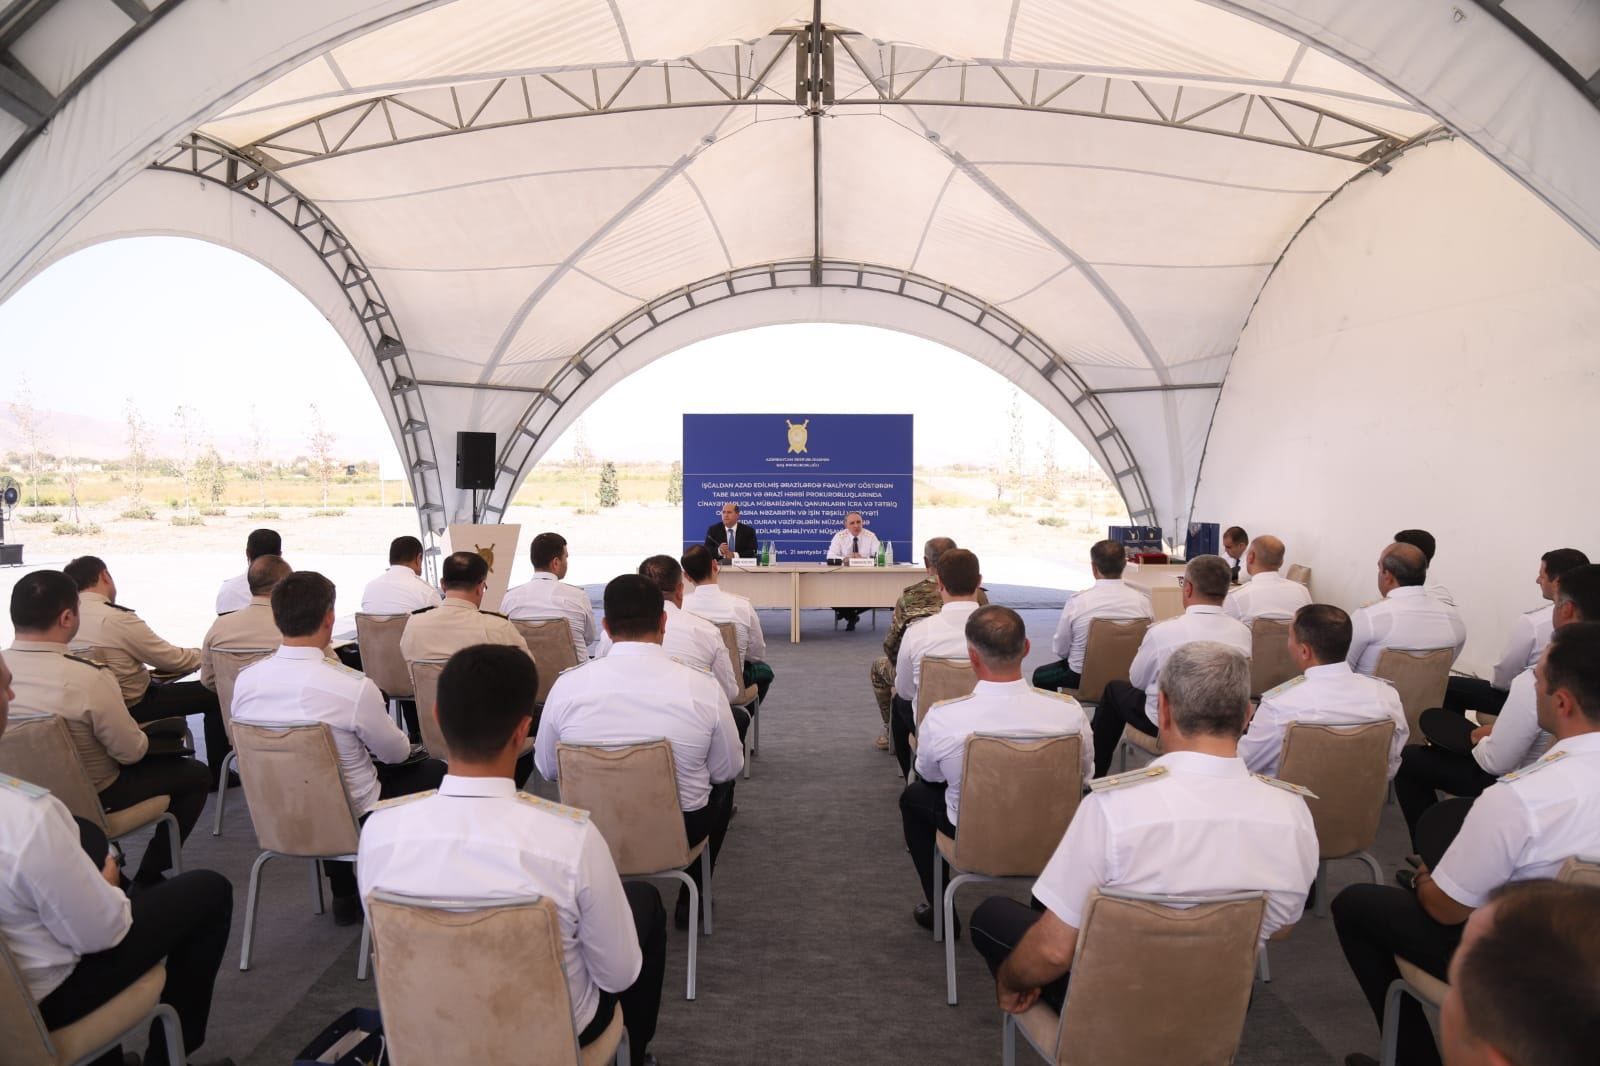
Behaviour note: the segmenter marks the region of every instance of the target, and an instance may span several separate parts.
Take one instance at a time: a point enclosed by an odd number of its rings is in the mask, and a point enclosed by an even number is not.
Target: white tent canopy
[[[447,489],[456,429],[494,430],[503,448],[489,515],[503,514],[521,478],[575,416],[620,376],[685,343],[757,323],[825,318],[898,327],[952,345],[1004,373],[1060,417],[1116,479],[1134,519],[1179,531],[1190,518],[1215,413],[1247,325],[1272,298],[1274,270],[1341,194],[1412,166],[1419,146],[1454,138],[1440,184],[1470,180],[1495,202],[1534,202],[1582,245],[1600,238],[1599,4],[1572,0],[1412,0],[1026,0],[982,5],[945,0],[723,0],[666,6],[637,0],[459,0],[443,3],[282,0],[266,6],[176,0],[11,0],[0,7],[0,296],[75,248],[130,233],[182,233],[220,242],[266,262],[315,300],[345,337],[382,401],[430,532],[468,512],[466,494]]]

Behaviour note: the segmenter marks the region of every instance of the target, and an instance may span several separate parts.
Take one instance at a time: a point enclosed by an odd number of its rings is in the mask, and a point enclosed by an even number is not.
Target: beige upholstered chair
[[[1251,666],[1251,696],[1256,697],[1299,675],[1300,671],[1290,655],[1287,638],[1292,624],[1288,619],[1255,618],[1251,625],[1252,641]]]
[[[1102,888],[1091,895],[1077,941],[1064,1008],[1060,1014],[1041,1001],[1022,1014],[1003,1017],[1003,1063],[1014,1066],[1017,1032],[1046,1060],[1060,1066],[1143,1066],[1148,1063],[1227,1064],[1234,1060],[1248,1006],[1266,897],[1260,892],[1211,897],[1149,896]]]
[[[731,706],[739,707],[747,710],[751,717],[744,741],[744,764],[743,775],[746,780],[751,777],[753,757],[758,747],[759,691],[755,684],[745,685],[738,696],[730,702]],[[736,626],[731,622],[717,622],[717,627],[728,655],[736,682],[742,682],[744,675],[744,661],[738,650]]]
[[[1085,648],[1084,665],[1078,688],[1072,693],[1082,705],[1097,704],[1102,698],[1105,685],[1112,680],[1128,680],[1132,662],[1150,624],[1148,619],[1119,620],[1103,618],[1091,619]]]
[[[1455,652],[1450,647],[1423,651],[1407,651],[1387,647],[1380,656],[1373,674],[1391,682],[1399,693],[1410,731],[1407,744],[1421,744],[1424,738],[1418,722],[1422,711],[1442,705]]]
[[[368,901],[374,946],[377,988],[390,1062],[397,1066],[427,1066],[446,1063],[517,1063],[532,1066],[627,1066],[629,1047],[620,1005],[602,1036],[585,1049],[579,1046],[563,956],[559,918],[552,903],[538,897],[493,900],[414,898],[378,891]]]
[[[1284,574],[1287,579],[1301,584],[1309,590],[1311,586],[1312,568],[1299,564],[1290,564]]]
[[[915,722],[918,728],[930,709],[937,703],[970,695],[976,687],[976,677],[969,660],[964,657],[930,657],[922,659],[914,712]],[[916,749],[916,737],[914,733],[910,739],[912,749]]]
[[[542,708],[557,677],[563,671],[577,665],[579,661],[570,626],[565,619],[547,619],[539,621],[521,621],[513,620],[513,624],[523,638],[534,660],[538,677],[538,689],[535,702],[537,707]]]
[[[1600,887],[1600,861],[1583,859],[1575,857],[1567,860],[1559,875],[1559,880],[1570,883]]]
[[[359,613],[355,615],[358,645],[364,674],[376,684],[389,701],[391,715],[400,721],[399,700],[414,696],[407,665],[400,649],[400,642],[410,614],[384,615]]]
[[[73,815],[98,826],[112,842],[152,825],[166,826],[173,872],[182,873],[182,843],[176,818],[169,812],[170,798],[162,794],[117,811],[107,812],[83,767],[65,719],[48,713],[13,716],[0,740],[0,772],[48,789]]]
[[[1038,737],[974,734],[966,740],[963,764],[960,815],[955,838],[938,833],[935,843],[953,875],[947,887],[941,887],[944,863],[934,862],[934,939],[945,943],[948,1004],[957,1004],[954,936],[950,936],[957,888],[969,882],[1038,877],[1073,819],[1082,795],[1082,735],[1066,734]]]
[[[273,655],[277,649],[269,648],[211,648],[216,691],[225,730],[231,741],[232,730],[231,709],[235,686],[239,673],[248,665]],[[237,767],[237,756],[231,752],[223,767],[215,804],[213,836],[219,836],[222,830],[228,789],[229,769]]]
[[[1159,757],[1163,752],[1159,737],[1147,734],[1129,725],[1125,725],[1122,742],[1119,748],[1119,772],[1126,771],[1128,754],[1132,748],[1138,748],[1152,758]]]
[[[106,1003],[76,1022],[53,1031],[48,1031],[20,970],[4,939],[0,936],[0,1040],[4,1043],[7,1066],[72,1066],[89,1063],[126,1041],[142,1048],[151,1022],[159,1019],[170,1063],[180,1066],[186,1062],[179,1019],[174,1008],[159,1002],[165,981],[164,965],[158,964]]]
[[[124,670],[137,666],[142,667],[143,663],[135,663],[131,655],[124,650],[102,646],[93,646],[70,648],[73,654],[80,655],[118,672],[119,677]],[[183,723],[183,733],[188,753],[192,755],[195,750],[193,734],[188,725],[186,716],[172,716]],[[153,678],[160,680],[172,680],[176,675],[165,675],[152,671]],[[147,730],[153,722],[140,723]]]
[[[233,739],[259,845],[263,850],[251,867],[239,970],[249,970],[262,867],[274,856],[309,859],[316,914],[324,911],[318,860],[356,861],[360,829],[346,797],[333,735],[327,724],[309,722],[267,726],[234,722]],[[364,925],[358,965],[358,980],[366,979],[370,927]]]
[[[1386,720],[1350,726],[1338,726],[1291,723],[1286,731],[1277,777],[1309,789],[1314,795],[1307,799],[1319,841],[1319,862],[1316,883],[1316,914],[1326,917],[1328,902],[1326,867],[1332,859],[1357,858],[1367,866],[1375,883],[1383,882],[1382,869],[1369,850],[1374,845],[1388,784],[1387,766],[1395,722]]]
[[[685,871],[698,858],[705,898],[704,934],[710,936],[713,927],[712,878],[709,838],[691,847],[688,843],[677,788],[675,764],[670,744],[661,738],[615,747],[562,743],[556,748],[561,802],[587,811],[609,847],[620,876],[630,880],[674,879],[686,885],[690,896],[686,1000],[695,1000],[700,892]]]
[[[418,720],[423,743],[433,757],[449,762],[449,749],[438,724],[435,712],[439,676],[448,660],[444,659],[415,660],[408,664],[411,680],[411,689],[417,709]]]

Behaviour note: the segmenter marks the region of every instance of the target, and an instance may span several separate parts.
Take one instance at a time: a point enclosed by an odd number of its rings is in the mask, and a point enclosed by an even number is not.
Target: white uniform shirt
[[[743,753],[732,713],[716,682],[703,672],[670,659],[660,645],[625,640],[611,647],[609,655],[563,672],[554,683],[543,710],[536,735],[535,762],[540,774],[548,781],[558,780],[558,743],[624,745],[664,737],[672,746],[681,808],[690,812],[706,806],[712,784],[732,780],[743,767]]]
[[[78,829],[65,805],[38,786],[0,775],[0,934],[16,960],[29,991],[37,1002],[58,988],[73,971],[82,956],[109,949],[119,943],[131,927],[131,905],[125,894],[109,886],[81,848]]]
[[[1393,588],[1383,600],[1357,610],[1352,617],[1353,637],[1347,660],[1360,674],[1373,674],[1383,650],[1390,648],[1409,651],[1422,651],[1443,648],[1453,648],[1452,662],[1459,655],[1466,640],[1466,630],[1460,615],[1453,606],[1432,596],[1421,586]]]
[[[1506,701],[1490,733],[1473,746],[1472,756],[1485,772],[1498,776],[1520,769],[1534,762],[1554,744],[1554,737],[1539,726],[1536,711],[1536,681],[1533,669],[1526,669],[1513,679]]]
[[[241,609],[249,603],[251,596],[248,581],[248,571],[225,580],[220,586],[215,601],[215,613],[221,614]]]
[[[1223,605],[1223,612],[1248,626],[1258,617],[1273,619],[1291,619],[1299,608],[1310,604],[1312,599],[1308,589],[1301,583],[1289,580],[1276,571],[1263,571],[1254,575],[1249,583],[1235,587],[1228,594]]]
[[[436,794],[401,798],[375,812],[363,828],[357,866],[361,895],[365,899],[378,889],[410,896],[497,899],[537,895],[550,900],[556,910],[575,1027],[580,1031],[594,1018],[601,989],[615,993],[627,989],[638,976],[643,961],[628,903],[606,842],[584,813],[516,791],[511,779],[446,776]]]
[[[367,584],[363,591],[360,610],[363,614],[386,615],[409,614],[426,607],[435,606],[443,599],[440,592],[405,565],[394,564]]]
[[[1449,588],[1439,583],[1431,581],[1426,581],[1423,587],[1427,595],[1447,606],[1454,607],[1455,601]]]
[[[387,763],[402,763],[409,755],[411,747],[408,737],[387,714],[385,701],[376,686],[361,673],[325,661],[321,649],[283,646],[273,656],[243,668],[236,683],[232,711],[233,721],[266,726],[303,722],[323,722],[330,726],[339,759],[342,778],[352,810],[359,818],[377,804],[381,789],[373,764],[373,755]]]
[[[1294,723],[1343,726],[1390,719],[1396,724],[1389,751],[1387,777],[1394,779],[1410,729],[1397,690],[1385,680],[1354,673],[1345,661],[1340,662],[1309,667],[1305,674],[1266,692],[1238,746],[1238,754],[1252,772],[1276,777],[1283,743],[1288,727]]]
[[[835,534],[826,552],[826,557],[830,559],[848,559],[852,553],[852,541],[859,542],[854,553],[866,558],[875,558],[879,545],[878,538],[865,526],[859,534],[853,534],[848,530],[842,530]]]
[[[579,663],[589,658],[594,644],[599,640],[600,633],[588,595],[582,589],[561,582],[551,572],[536,572],[530,580],[507,591],[501,602],[501,612],[514,621],[539,621],[561,619],[568,623]]]
[[[981,606],[976,602],[961,600],[944,603],[938,613],[915,621],[905,631],[896,661],[894,692],[915,707],[920,679],[922,661],[925,657],[966,659],[967,645],[964,630],[969,617]]]
[[[1535,666],[1544,648],[1550,641],[1553,631],[1553,602],[1522,614],[1514,621],[1510,635],[1499,659],[1493,669],[1491,682],[1496,689],[1508,691],[1514,678],[1523,671],[1531,669]]]
[[[719,630],[704,618],[685,611],[669,600],[664,605],[667,621],[662,647],[667,657],[711,675],[722,691],[726,701],[736,699],[743,689],[742,679],[735,679],[731,662]],[[596,654],[597,659],[607,656],[615,646],[607,633],[602,635]]]
[[[1158,716],[1158,683],[1161,670],[1173,651],[1188,643],[1203,641],[1217,642],[1238,648],[1248,660],[1252,653],[1251,631],[1239,621],[1224,614],[1220,606],[1195,605],[1187,608],[1183,615],[1161,621],[1150,628],[1141,643],[1130,668],[1130,683],[1146,693],[1145,712],[1151,723],[1156,725]]]
[[[1591,732],[1557,742],[1537,763],[1507,775],[1476,798],[1460,831],[1431,875],[1438,886],[1457,903],[1474,908],[1483,906],[1492,891],[1505,883],[1557,876],[1566,859],[1575,856],[1592,857],[1600,853],[1600,733]]]
[[[683,610],[714,624],[728,622],[734,625],[741,658],[746,661],[764,661],[766,654],[764,635],[758,615],[746,597],[723,591],[717,583],[697,586],[685,592]]]
[[[1094,792],[1085,798],[1033,890],[1033,895],[1068,925],[1081,929],[1088,896],[1095,888],[1114,887],[1141,893],[1208,896],[1260,890],[1268,895],[1261,940],[1298,921],[1318,866],[1318,843],[1310,812],[1301,796],[1251,775],[1241,760],[1188,752],[1173,752],[1150,764],[1167,772]]]
[[[1036,736],[1066,734],[1080,735],[1082,782],[1092,778],[1093,754],[1087,719],[1079,703],[1070,697],[1037,689],[1020,680],[1009,682],[978,681],[971,695],[934,704],[919,727],[915,769],[924,780],[948,782],[945,795],[947,815],[952,825],[958,824],[962,776],[967,738],[976,733]]]
[[[1118,620],[1139,619],[1153,619],[1152,603],[1148,597],[1119,578],[1110,579],[1100,578],[1090,587],[1070,595],[1064,607],[1052,640],[1052,652],[1060,659],[1065,659],[1070,669],[1081,674],[1089,630],[1094,618],[1105,618]]]

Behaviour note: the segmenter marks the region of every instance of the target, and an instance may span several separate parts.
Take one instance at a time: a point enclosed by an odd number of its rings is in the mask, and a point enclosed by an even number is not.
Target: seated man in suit
[[[13,678],[12,718],[25,713],[58,715],[65,720],[84,770],[106,811],[120,811],[157,796],[169,797],[169,810],[178,822],[180,839],[186,839],[203,810],[211,778],[204,766],[181,754],[150,754],[150,739],[127,710],[111,669],[68,653],[68,647],[79,629],[78,592],[73,581],[57,571],[36,571],[21,578],[13,589],[9,611],[17,638],[3,656]],[[141,888],[161,882],[171,863],[169,831],[163,828],[153,835],[134,880]]]
[[[1457,610],[1449,603],[1429,594],[1426,589],[1427,557],[1416,546],[1395,542],[1382,551],[1378,563],[1378,589],[1384,598],[1353,613],[1353,636],[1348,661],[1360,673],[1372,675],[1384,650],[1424,651],[1445,648],[1452,649],[1452,663],[1466,642],[1466,628]]]
[[[758,554],[759,549],[756,531],[748,524],[740,520],[740,508],[737,503],[729,502],[721,507],[721,520],[708,527],[704,543],[705,548],[720,560],[726,562],[731,561],[734,557],[753,558]]]
[[[537,896],[551,900],[559,916],[563,961],[580,1046],[590,1044],[606,1031],[620,1005],[629,1035],[633,1065],[641,1066],[654,1033],[664,978],[666,923],[660,896],[651,884],[620,881],[608,846],[586,813],[516,791],[513,769],[530,731],[538,681],[534,663],[504,646],[476,645],[455,653],[440,674],[435,714],[453,757],[437,794],[401,798],[376,809],[362,833],[357,866],[363,900],[379,890],[414,896],[483,899]]]
[[[1267,900],[1260,940],[1298,922],[1318,866],[1318,839],[1300,787],[1251,775],[1235,749],[1249,708],[1249,660],[1233,647],[1201,640],[1174,649],[1159,676],[1158,727],[1164,754],[1145,769],[1095,781],[1033,890],[1042,911],[1007,897],[991,897],[971,917],[971,940],[996,976],[1001,1009],[1019,1015],[1041,999],[1059,1011],[1065,996],[1069,970],[1091,891],[1109,886],[1140,893],[1207,896],[1262,891]],[[1212,555],[1218,573],[1226,580],[1226,566]]]

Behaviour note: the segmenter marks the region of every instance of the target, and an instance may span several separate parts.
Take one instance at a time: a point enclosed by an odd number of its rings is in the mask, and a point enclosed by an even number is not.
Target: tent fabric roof
[[[1340,188],[1440,129],[1385,73],[1394,58],[1369,49],[1356,67],[1309,46],[1304,29],[1359,15],[1399,30],[1408,17],[1361,0],[1345,5],[1179,0],[1021,0],[1009,5],[927,0],[728,0],[667,7],[644,0],[462,0],[448,4],[372,4],[365,24],[330,0],[318,17],[297,0],[281,5],[333,43],[293,63],[287,41],[271,76],[240,84],[195,130],[229,159],[230,188],[259,180],[325,218],[383,318],[368,340],[400,344],[414,400],[390,417],[415,469],[449,467],[451,428],[493,429],[502,436],[504,474],[490,511],[503,508],[521,475],[607,380],[597,369],[677,312],[677,293],[699,293],[686,338],[724,330],[736,315],[699,308],[712,294],[824,284],[932,301],[950,322],[873,300],[880,321],[915,327],[986,359],[1054,410],[1116,477],[1136,519],[1176,529],[1185,522],[1212,414],[1236,342],[1272,268],[1304,223]],[[14,0],[0,12],[0,37],[49,95],[66,93],[96,57],[185,3],[147,4],[148,16],[108,0]],[[1569,160],[1537,158],[1517,144],[1496,144],[1552,181],[1546,199],[1571,218],[1585,205],[1561,197]],[[1585,27],[1541,0],[1504,3],[1522,26],[1569,34]],[[379,391],[403,391],[376,351],[356,352]],[[467,509],[465,497],[437,490],[436,526]],[[419,419],[433,429],[429,448],[413,448],[404,426]],[[1558,57],[1574,71],[1600,60],[1573,44]],[[181,154],[163,153],[157,165],[181,170]],[[77,32],[74,52],[53,25]],[[92,237],[81,222],[69,245]]]

